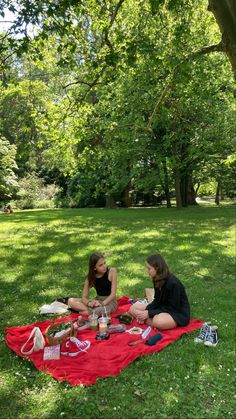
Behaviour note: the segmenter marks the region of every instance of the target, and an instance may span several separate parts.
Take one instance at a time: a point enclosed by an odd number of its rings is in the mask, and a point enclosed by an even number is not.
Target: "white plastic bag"
[[[64,314],[68,312],[68,305],[66,305],[63,303],[56,301],[55,301],[50,304],[44,304],[39,310],[39,314]]]
[[[29,337],[22,347],[21,348],[21,353],[25,355],[29,355],[40,350],[44,348],[45,344],[44,338],[41,331],[38,327],[34,327],[31,332]],[[30,341],[31,339],[32,341],[32,346],[30,350],[26,351],[24,350],[26,346]]]

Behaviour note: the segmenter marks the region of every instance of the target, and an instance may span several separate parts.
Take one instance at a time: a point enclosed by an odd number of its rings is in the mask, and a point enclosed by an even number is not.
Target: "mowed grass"
[[[157,209],[77,209],[16,212],[12,215],[0,214],[1,339],[0,418],[78,418],[82,419],[111,418],[132,419],[235,418],[235,273],[234,269],[235,243],[235,207],[227,205],[223,207],[203,206],[181,210],[161,208]],[[118,296],[143,297],[145,287],[152,286],[145,269],[145,260],[149,254],[160,252],[166,259],[171,269],[184,283],[191,303],[192,317],[218,325],[220,342],[216,348],[210,348],[194,343],[195,331],[158,353],[138,359],[121,372],[119,376],[106,379],[99,379],[95,385],[87,387],[72,387],[66,382],[59,383],[50,376],[35,369],[30,361],[16,356],[5,344],[4,326],[25,325],[43,319],[38,313],[38,307],[63,295],[80,296],[86,274],[89,254],[98,250],[106,253],[109,265],[116,266],[119,274]]]

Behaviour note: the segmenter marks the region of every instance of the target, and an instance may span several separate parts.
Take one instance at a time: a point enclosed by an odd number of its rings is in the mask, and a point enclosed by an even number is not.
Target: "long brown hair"
[[[147,263],[153,267],[156,270],[157,274],[155,278],[153,278],[153,282],[155,286],[157,282],[165,279],[169,276],[170,272],[169,268],[164,259],[160,254],[156,254],[149,256],[147,259]]]
[[[89,283],[89,287],[94,287],[95,285],[96,280],[96,276],[95,267],[99,259],[104,258],[104,256],[100,253],[93,253],[90,255],[89,262],[89,268],[87,278]]]

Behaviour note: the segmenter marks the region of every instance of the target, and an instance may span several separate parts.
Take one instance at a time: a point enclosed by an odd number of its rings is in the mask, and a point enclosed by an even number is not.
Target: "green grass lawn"
[[[133,419],[235,418],[235,327],[235,277],[234,273],[235,231],[235,206],[218,207],[205,205],[182,210],[161,208],[157,209],[82,209],[26,211],[0,215],[1,339],[0,418],[73,418],[88,419],[104,418]],[[97,250],[107,253],[107,263],[117,267],[119,275],[118,295],[128,295],[135,298],[143,296],[145,287],[151,287],[151,281],[145,271],[145,259],[150,254],[158,252],[165,257],[171,269],[184,283],[191,303],[192,317],[211,322],[219,327],[220,342],[216,348],[210,348],[194,343],[195,332],[185,336],[159,353],[138,359],[121,372],[119,376],[98,380],[96,385],[85,387],[71,387],[67,382],[59,383],[51,377],[35,369],[30,361],[16,356],[5,344],[4,326],[25,325],[43,319],[38,313],[38,307],[63,295],[80,296],[90,253]]]

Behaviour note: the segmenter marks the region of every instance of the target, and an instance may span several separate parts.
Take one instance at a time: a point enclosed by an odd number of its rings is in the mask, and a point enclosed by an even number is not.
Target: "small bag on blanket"
[[[21,353],[24,355],[29,355],[40,350],[44,348],[45,344],[44,338],[41,331],[38,327],[34,327],[31,332],[28,339],[27,340],[23,345],[21,348]],[[32,344],[31,345],[30,349],[26,350],[26,348],[28,344]]]

